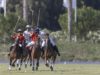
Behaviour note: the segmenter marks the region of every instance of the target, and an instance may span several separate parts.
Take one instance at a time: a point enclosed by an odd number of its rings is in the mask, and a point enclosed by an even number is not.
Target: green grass
[[[43,64],[41,64],[38,71],[36,71],[32,72],[30,67],[28,67],[26,73],[24,68],[23,66],[21,71],[19,71],[14,68],[10,71],[8,69],[8,65],[6,64],[1,64],[0,67],[0,75],[100,75],[100,65],[98,64],[69,64],[63,65],[59,64],[55,65],[55,69],[54,67],[55,70],[54,71],[50,71],[49,68],[45,67],[45,65]]]

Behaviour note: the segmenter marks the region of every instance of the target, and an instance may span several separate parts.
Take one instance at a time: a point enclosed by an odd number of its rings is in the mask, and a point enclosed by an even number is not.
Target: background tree
[[[99,10],[100,8],[100,0],[90,0],[92,1],[88,0],[77,0],[78,2],[78,7],[83,7],[85,5],[87,7],[91,7],[97,10]]]
[[[27,19],[28,13],[27,15],[28,10],[26,9],[28,9],[27,2],[29,0],[23,0],[23,17],[24,21],[28,22],[27,21]]]
[[[68,0],[68,40],[71,41],[72,37],[72,0]]]

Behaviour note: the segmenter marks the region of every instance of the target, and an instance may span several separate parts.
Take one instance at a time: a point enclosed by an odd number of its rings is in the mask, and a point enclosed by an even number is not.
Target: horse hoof
[[[21,68],[18,69],[21,70]]]
[[[38,67],[36,67],[36,70],[38,70]]]
[[[32,64],[30,64],[30,66],[31,68]]]
[[[27,64],[25,64],[25,68],[27,68]]]
[[[25,71],[26,73],[26,70]]]
[[[19,64],[17,64],[17,66],[18,68]]]
[[[7,55],[10,56],[10,54]]]
[[[45,63],[46,67],[49,67],[49,64],[46,63],[46,65]]]
[[[7,68],[10,70],[8,71],[11,71],[11,67]]]
[[[53,71],[53,67],[51,65],[50,67],[51,71]]]
[[[12,64],[12,67],[15,67],[15,64]]]
[[[32,71],[34,71],[34,67],[32,67]]]

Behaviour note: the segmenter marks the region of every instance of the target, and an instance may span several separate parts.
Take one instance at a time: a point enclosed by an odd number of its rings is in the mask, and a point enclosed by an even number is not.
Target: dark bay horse
[[[18,61],[18,64],[17,62],[19,69],[20,71],[21,69],[21,65],[23,60],[24,62],[28,57],[27,50],[26,49],[22,50],[24,49],[19,45],[21,44],[18,43],[13,46],[11,46],[9,54],[8,54],[10,62],[9,60],[9,70],[11,70],[11,67],[14,66],[15,66],[15,62]],[[25,66],[26,66],[26,65],[25,64]]]
[[[39,61],[41,54],[41,49],[40,42],[40,38],[38,36],[38,38],[34,45],[33,45],[31,54],[32,60],[32,71],[37,70],[38,70],[39,65]],[[36,61],[35,62],[35,60],[36,60]]]
[[[53,67],[57,56],[57,54],[53,49],[53,47],[51,43],[49,38],[47,38],[46,41],[46,45],[44,49],[44,54],[43,58],[45,59],[45,64],[48,68],[49,66],[52,72],[53,71]]]

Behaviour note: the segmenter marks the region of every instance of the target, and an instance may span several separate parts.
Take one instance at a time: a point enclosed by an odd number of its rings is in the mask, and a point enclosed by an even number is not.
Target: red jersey
[[[16,34],[12,36],[11,36],[14,40],[18,39],[20,44],[22,44],[22,43],[25,39],[23,35],[24,34]]]
[[[32,41],[36,41],[38,38],[38,34],[34,33],[32,33],[31,37]]]

